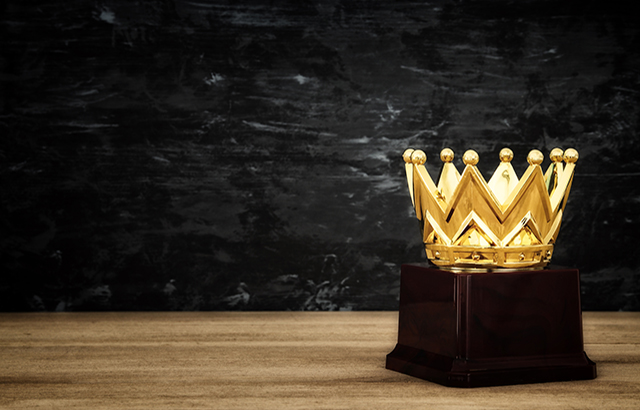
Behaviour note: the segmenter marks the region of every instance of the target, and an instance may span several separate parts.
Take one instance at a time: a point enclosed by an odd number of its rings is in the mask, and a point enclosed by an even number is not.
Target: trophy
[[[544,174],[541,167],[545,155],[534,149],[527,156],[529,166],[520,179],[512,166],[513,152],[507,148],[500,150],[500,163],[488,183],[477,168],[480,156],[471,149],[463,154],[464,171],[460,174],[453,163],[454,152],[446,147],[440,154],[442,166],[437,186],[427,170],[427,156],[422,150],[407,149],[403,154],[409,191],[419,222],[426,255],[430,263],[403,264],[401,270],[398,344],[387,356],[385,368],[448,386],[469,387],[589,379],[596,378],[596,365],[584,353],[580,299],[580,282],[578,269],[549,266],[572,182],[578,155],[576,149],[553,149],[550,154],[551,163]]]

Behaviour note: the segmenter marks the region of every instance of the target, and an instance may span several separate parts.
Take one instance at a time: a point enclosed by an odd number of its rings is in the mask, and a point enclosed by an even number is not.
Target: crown
[[[466,151],[463,156],[465,167],[461,175],[453,164],[454,152],[447,147],[439,154],[443,164],[437,186],[426,169],[426,155],[422,150],[407,149],[403,155],[410,194],[420,224],[427,257],[433,264],[447,269],[476,270],[539,268],[550,263],[573,178],[575,165],[578,159],[578,152],[571,148],[563,151],[557,147],[550,152],[551,164],[543,175],[541,166],[545,156],[538,150],[530,151],[527,158],[529,165],[520,180],[511,164],[514,152],[507,147],[500,151],[500,163],[489,181],[485,180],[476,166],[479,161],[479,155],[473,150]]]

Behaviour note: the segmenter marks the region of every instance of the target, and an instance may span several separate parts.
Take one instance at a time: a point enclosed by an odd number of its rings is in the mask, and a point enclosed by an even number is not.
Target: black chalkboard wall
[[[407,191],[401,154],[407,147],[422,148],[437,165],[439,150],[450,146],[460,158],[466,149],[476,149],[485,178],[498,165],[498,151],[507,145],[515,151],[514,167],[522,173],[529,149],[577,148],[581,156],[553,262],[581,269],[584,310],[639,310],[640,304],[638,237],[640,230],[640,35],[640,17],[634,10],[610,1],[387,1],[345,0],[323,1],[51,0],[47,1],[7,0],[1,5],[0,228],[0,309],[5,311],[42,310],[348,310],[397,309],[400,264],[424,260],[418,227]]]

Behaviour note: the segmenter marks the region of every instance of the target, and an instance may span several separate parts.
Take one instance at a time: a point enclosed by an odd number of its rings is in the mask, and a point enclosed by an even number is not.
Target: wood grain
[[[584,312],[585,351],[598,365],[599,376],[596,380],[470,389],[448,388],[384,369],[384,360],[397,340],[397,312],[249,312],[173,313],[48,313],[0,314],[0,409],[47,408],[137,409],[144,408],[283,409],[396,409],[418,408],[475,409],[543,409],[637,409],[640,405],[640,312]]]

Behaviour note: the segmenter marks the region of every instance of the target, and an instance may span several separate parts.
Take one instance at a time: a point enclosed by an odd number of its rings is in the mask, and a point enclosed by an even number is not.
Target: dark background
[[[585,310],[639,310],[640,302],[638,241],[640,201],[639,185],[640,19],[634,9],[609,1],[336,1],[66,0],[38,1],[12,0],[1,2],[0,229],[0,310],[346,310],[397,309],[400,264],[424,260],[418,227],[407,191],[401,154],[408,147],[424,149],[435,165],[441,148],[452,147],[459,161],[466,148],[480,153],[480,169],[488,180],[503,146],[514,149],[516,171],[524,171],[528,150],[576,147],[581,155],[553,263],[581,269],[582,301]]]

